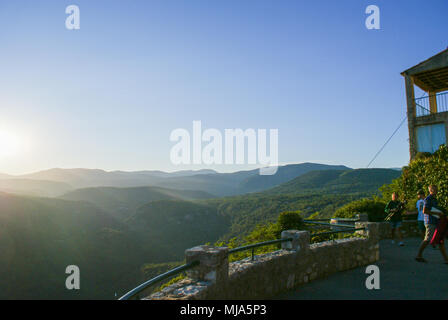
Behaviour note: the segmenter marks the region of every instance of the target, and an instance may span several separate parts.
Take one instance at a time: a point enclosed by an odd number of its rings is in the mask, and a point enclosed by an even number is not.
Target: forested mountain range
[[[113,299],[144,280],[144,276],[153,273],[150,267],[159,268],[168,262],[181,261],[186,248],[210,242],[244,236],[258,224],[274,221],[280,212],[290,210],[300,210],[305,218],[311,215],[322,217],[330,217],[337,208],[355,199],[377,193],[379,187],[397,177],[401,172],[390,169],[351,169],[339,166],[331,167],[323,165],[302,164],[281,167],[278,172],[279,176],[266,177],[258,176],[258,171],[244,171],[231,174],[186,172],[175,176],[163,177],[151,175],[169,185],[177,181],[176,188],[149,186],[119,187],[104,186],[67,189],[68,183],[94,181],[119,181],[100,171],[94,173],[95,179],[84,171],[73,171],[61,178],[61,172],[53,172],[51,176],[60,180],[34,180],[34,178],[49,179],[48,174],[25,178],[7,177],[6,181],[13,180],[17,189],[30,181],[36,191],[46,181],[46,196],[26,195],[21,192],[0,193],[0,288],[0,298],[7,299],[33,298],[37,299],[52,298],[75,299]],[[69,291],[65,289],[65,267],[72,264],[77,265],[81,268],[82,282],[80,291]],[[235,196],[217,197],[211,190],[232,194],[231,187],[240,186]],[[205,190],[182,189],[186,184],[200,186]],[[49,191],[57,191],[58,187],[62,194],[51,197]],[[138,173],[139,178],[147,173]],[[243,194],[243,189],[252,191]],[[324,170],[311,170],[317,167]],[[131,181],[126,177],[122,181]]]
[[[60,196],[69,191],[81,188],[102,187],[116,187],[120,188],[153,186],[173,189],[203,191],[215,196],[225,196],[242,194],[250,192],[262,191],[292,179],[310,171],[317,170],[350,169],[344,166],[338,166],[308,163],[280,166],[276,174],[269,176],[259,176],[259,169],[226,173],[221,173],[211,170],[188,170],[169,173],[160,171],[138,171],[134,172],[116,171],[109,172],[97,169],[52,169],[24,175],[16,176],[0,175],[0,191],[13,192],[24,194],[42,196]]]

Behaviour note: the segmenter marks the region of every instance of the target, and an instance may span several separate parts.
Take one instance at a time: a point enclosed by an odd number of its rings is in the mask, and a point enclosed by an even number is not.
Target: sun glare
[[[21,143],[19,137],[12,132],[0,129],[0,157],[12,156],[18,153],[20,149],[21,145]]]

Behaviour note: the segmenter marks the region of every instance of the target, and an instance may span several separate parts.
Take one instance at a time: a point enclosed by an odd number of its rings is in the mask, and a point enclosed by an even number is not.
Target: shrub
[[[357,200],[347,204],[340,208],[335,212],[335,217],[346,218],[354,218],[356,214],[363,213],[367,213],[368,215],[369,221],[375,222],[382,221],[387,214],[384,212],[386,203],[377,198],[371,199],[366,198]]]
[[[433,155],[421,154],[417,157],[407,166],[403,168],[402,175],[397,179],[392,182],[392,184],[384,186],[380,189],[384,199],[390,199],[390,194],[393,189],[398,191],[403,195],[403,199],[407,200],[409,209],[415,210],[415,203],[417,199],[417,192],[422,188],[428,195],[428,186],[433,184],[438,186],[438,193],[437,197],[440,205],[446,208],[448,204],[448,147],[442,144],[437,151]]]
[[[303,229],[304,226],[303,219],[301,216],[299,211],[287,211],[280,213],[280,214],[278,218],[278,222],[277,222],[281,231],[286,230],[299,230]]]

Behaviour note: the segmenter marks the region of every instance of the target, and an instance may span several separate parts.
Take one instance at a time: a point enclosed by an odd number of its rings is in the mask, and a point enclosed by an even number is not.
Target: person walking
[[[431,184],[428,189],[430,194],[425,198],[424,203],[423,211],[424,215],[425,229],[425,238],[421,243],[415,260],[419,262],[427,262],[422,256],[425,249],[433,238],[438,222],[440,216],[444,214],[438,204],[436,196],[437,196],[437,186]],[[443,241],[438,244],[439,248],[444,260],[444,264],[448,264],[448,257],[444,245]]]

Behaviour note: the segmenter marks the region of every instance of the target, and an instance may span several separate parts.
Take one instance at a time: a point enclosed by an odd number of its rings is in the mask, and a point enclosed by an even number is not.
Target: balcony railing
[[[442,92],[444,93],[440,93],[433,95],[427,96],[415,99],[416,109],[416,116],[419,117],[428,115],[432,113],[437,113],[444,112],[448,111],[448,92]],[[431,112],[430,99],[435,99],[437,106],[437,112]]]

